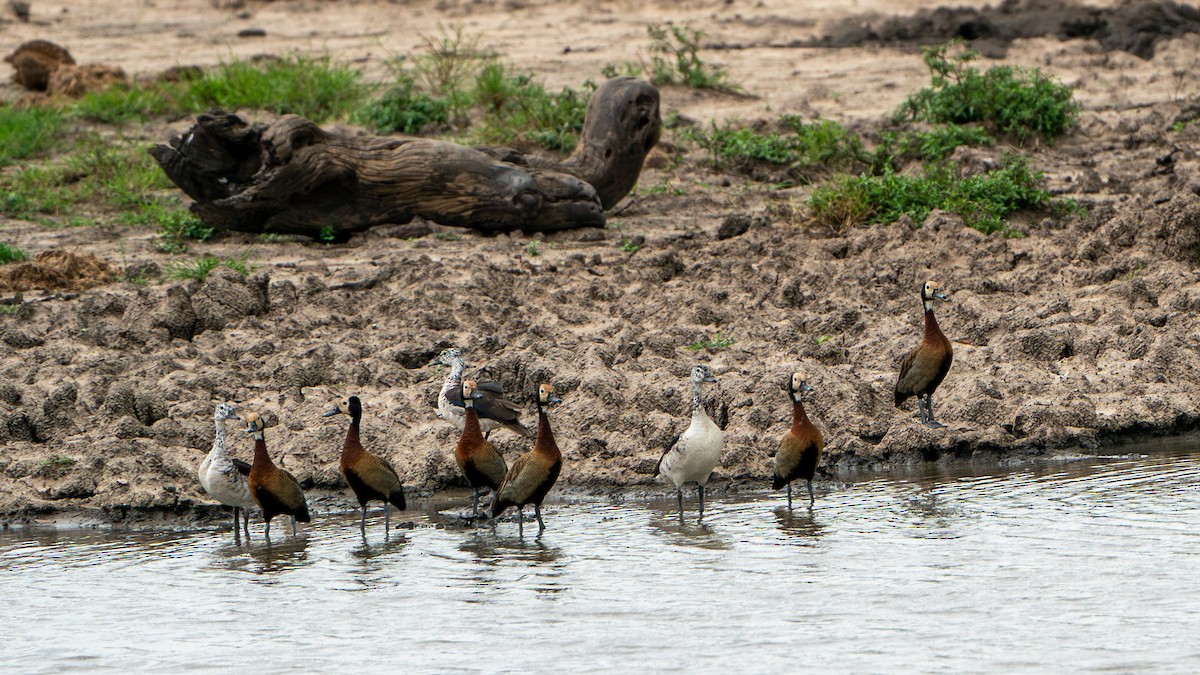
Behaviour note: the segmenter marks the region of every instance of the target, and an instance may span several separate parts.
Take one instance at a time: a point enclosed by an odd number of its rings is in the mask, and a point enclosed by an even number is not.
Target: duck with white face
[[[901,359],[898,377],[894,392],[894,402],[897,407],[913,396],[917,396],[920,421],[933,429],[945,427],[934,419],[932,396],[947,375],[953,362],[953,350],[950,342],[941,331],[934,314],[934,300],[943,301],[950,300],[936,281],[929,280],[922,286],[921,296],[924,313],[924,333],[922,341]]]
[[[533,448],[517,459],[508,472],[496,493],[491,514],[494,519],[510,507],[518,507],[519,532],[523,535],[523,506],[532,503],[535,508],[535,516],[539,525],[539,536],[544,532],[545,526],[540,509],[542,502],[558,478],[562,464],[562,456],[554,438],[547,412],[550,406],[561,402],[552,385],[545,383],[539,385],[536,396],[539,424]]]
[[[705,488],[713,470],[719,461],[723,450],[723,431],[707,414],[702,401],[702,385],[718,382],[707,365],[697,365],[691,370],[692,398],[692,411],[691,422],[684,432],[670,442],[659,461],[656,474],[665,478],[676,486],[680,518],[683,518],[683,500],[682,485],[691,482],[698,484],[699,518],[703,517]]]
[[[294,476],[289,472],[276,466],[268,454],[265,439],[265,429],[269,426],[266,417],[260,412],[251,412],[246,415],[247,431],[255,439],[254,458],[248,478],[251,493],[262,512],[265,525],[265,537],[269,539],[270,522],[277,515],[287,515],[291,517],[293,537],[296,535],[296,521],[308,523],[311,519],[303,491]]]
[[[361,505],[360,530],[365,535],[365,523],[368,503],[375,500],[384,502],[385,536],[390,528],[390,506],[395,506],[400,510],[406,509],[406,501],[402,483],[393,465],[385,459],[364,449],[360,436],[361,423],[364,407],[358,396],[349,396],[338,401],[322,416],[329,417],[347,414],[351,419],[340,456],[340,470]]]
[[[506,463],[499,451],[486,439],[482,431],[475,404],[484,397],[476,390],[477,384],[474,380],[467,379],[463,381],[461,393],[465,408],[465,421],[462,433],[455,449],[455,461],[472,490],[472,520],[478,523],[479,513],[479,496],[482,489],[489,489],[495,492],[503,481],[508,471]]]
[[[803,478],[807,483],[810,499],[809,506],[811,510],[815,500],[812,482],[823,451],[824,441],[821,433],[808,417],[803,404],[804,395],[815,390],[807,381],[803,372],[794,372],[788,382],[788,391],[793,410],[792,426],[781,440],[775,456],[773,490],[787,486],[788,508],[792,509],[792,482]]]

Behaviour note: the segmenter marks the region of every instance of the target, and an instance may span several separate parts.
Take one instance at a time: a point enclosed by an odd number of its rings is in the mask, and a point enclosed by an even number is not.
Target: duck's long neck
[[[465,362],[460,359],[454,359],[451,364],[451,369],[443,387],[442,394],[445,395],[452,391],[457,387],[461,387],[463,373],[465,369]]]
[[[700,382],[693,380],[692,385],[692,410],[693,416],[700,415],[708,416],[704,409],[701,394],[701,386]]]
[[[934,313],[932,300],[926,299],[924,302],[924,328],[926,337],[933,338],[943,336],[938,324]]]
[[[343,454],[354,454],[363,451],[360,438],[361,415],[352,417],[344,442]]]
[[[811,424],[801,400],[795,399],[793,407],[793,418],[792,429],[797,432]]]
[[[218,455],[224,457],[227,453],[227,435],[225,425],[225,421],[222,417],[215,420],[216,430],[213,449]]]
[[[547,413],[539,400],[538,407],[538,414],[539,420],[535,444],[533,450],[536,452],[559,458],[561,454],[554,439]]]
[[[476,411],[472,399],[464,400],[465,411],[464,424],[461,439],[468,442],[477,442],[483,440],[483,435],[477,411]]]
[[[263,431],[259,431],[254,433],[255,444],[254,449],[253,464],[273,465],[267,451],[265,440],[265,435]]]

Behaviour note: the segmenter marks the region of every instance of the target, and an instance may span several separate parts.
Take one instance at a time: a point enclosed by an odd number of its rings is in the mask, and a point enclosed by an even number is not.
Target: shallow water
[[[819,491],[816,508],[788,511],[779,495],[763,492],[711,499],[702,525],[695,524],[694,494],[685,523],[676,518],[674,498],[560,502],[546,506],[547,533],[535,540],[536,524],[519,539],[515,522],[477,531],[444,523],[435,506],[405,515],[416,524],[384,541],[381,518],[370,518],[365,543],[353,514],[320,518],[293,540],[279,519],[270,547],[254,528],[249,544],[226,531],[140,532],[12,530],[0,533],[0,595],[7,609],[0,633],[0,670],[20,672],[107,671],[319,672],[376,669],[414,672],[680,670],[778,672],[786,668],[814,668],[821,672],[1197,672],[1200,663],[1200,452],[1194,439],[1138,448],[1121,456],[1062,459],[1008,468],[929,470],[863,477]]]

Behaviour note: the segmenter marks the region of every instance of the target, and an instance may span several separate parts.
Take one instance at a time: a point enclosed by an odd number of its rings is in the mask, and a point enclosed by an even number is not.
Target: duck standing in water
[[[921,296],[924,312],[924,335],[922,341],[901,360],[899,374],[894,393],[895,406],[899,407],[910,397],[916,395],[921,422],[932,428],[944,428],[943,424],[936,422],[934,418],[932,396],[947,374],[953,361],[953,351],[950,342],[941,331],[934,315],[933,299],[946,301],[950,298],[939,290],[938,283],[931,280],[922,285]]]
[[[656,473],[671,481],[676,486],[680,517],[683,513],[683,498],[682,487],[685,483],[694,482],[698,484],[699,518],[703,517],[705,488],[713,470],[720,459],[723,449],[723,432],[705,411],[701,397],[701,384],[717,382],[706,365],[697,365],[691,371],[692,397],[692,415],[690,424],[685,431],[669,444],[658,462]]]
[[[304,494],[298,482],[292,474],[276,466],[268,455],[265,440],[266,422],[258,411],[247,414],[247,432],[253,435],[255,442],[253,463],[248,477],[250,492],[262,511],[265,524],[265,537],[269,539],[270,522],[276,515],[285,514],[291,516],[293,537],[296,533],[296,521],[310,523],[310,517]]]
[[[558,478],[562,464],[562,456],[553,436],[546,408],[561,401],[550,384],[540,384],[536,397],[539,421],[535,442],[532,450],[519,457],[509,470],[498,490],[493,501],[491,516],[495,519],[509,507],[514,506],[518,508],[519,533],[523,536],[523,506],[530,503],[534,504],[540,537],[545,527],[540,511],[541,503]]]
[[[516,404],[504,398],[504,388],[497,382],[489,380],[476,381],[475,390],[480,396],[475,400],[475,406],[485,438],[496,428],[503,427],[522,437],[531,438],[533,433],[519,421],[520,412]],[[465,413],[461,389],[466,364],[458,348],[444,349],[429,365],[447,365],[451,370],[438,396],[438,415],[462,430],[465,422]]]
[[[222,403],[216,406],[214,417],[216,433],[212,448],[200,465],[198,472],[199,481],[206,492],[223,504],[233,508],[233,530],[236,536],[239,529],[239,509],[242,513],[243,519],[242,528],[249,537],[249,509],[256,505],[250,491],[247,479],[251,465],[241,460],[231,458],[228,453],[225,423],[228,420],[240,420],[233,405]]]
[[[802,373],[798,372],[792,374],[788,384],[789,397],[793,405],[793,417],[792,426],[780,442],[775,458],[773,489],[777,490],[787,485],[788,508],[792,509],[792,481],[802,479],[806,480],[810,499],[809,508],[811,509],[815,501],[812,482],[820,459],[824,444],[822,435],[815,425],[810,421],[803,406],[802,399],[804,393],[813,391],[812,387],[808,385]]]
[[[346,413],[351,419],[340,458],[340,470],[359,502],[361,510],[360,530],[365,534],[365,522],[368,502],[376,500],[384,501],[385,533],[390,529],[390,506],[394,504],[401,512],[407,508],[402,484],[397,472],[388,461],[365,450],[360,441],[360,429],[363,410],[361,400],[355,395],[336,402],[323,416],[328,417]]]
[[[472,518],[477,520],[479,516],[479,496],[481,488],[487,488],[495,492],[504,480],[508,470],[504,458],[485,437],[481,429],[480,420],[475,408],[475,401],[483,397],[476,389],[476,381],[464,380],[462,384],[461,396],[465,407],[464,428],[455,449],[455,457],[457,465],[471,487],[473,496]]]

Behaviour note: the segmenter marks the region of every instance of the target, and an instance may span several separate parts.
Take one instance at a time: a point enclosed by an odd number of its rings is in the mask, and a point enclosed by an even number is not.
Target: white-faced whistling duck
[[[247,479],[251,465],[241,460],[231,458],[228,453],[225,420],[239,420],[234,407],[230,404],[222,403],[216,406],[214,417],[216,433],[212,448],[200,465],[198,473],[199,481],[206,492],[223,504],[233,508],[233,530],[236,536],[239,529],[239,509],[243,516],[243,527],[248,537],[249,509],[256,505],[251,495]]]
[[[792,506],[792,481],[803,478],[807,481],[811,509],[815,500],[812,484],[816,468],[819,463],[824,444],[822,435],[806,414],[802,401],[803,394],[814,390],[806,381],[802,373],[797,372],[792,374],[788,384],[788,392],[793,405],[793,417],[792,426],[780,442],[775,458],[773,489],[779,489],[786,485],[789,510]]]
[[[492,518],[498,517],[509,506],[516,506],[518,510],[519,533],[523,535],[523,507],[527,504],[534,503],[536,519],[539,525],[539,537],[545,528],[540,511],[540,505],[556,481],[561,469],[562,457],[552,433],[546,409],[550,404],[562,402],[550,384],[540,384],[536,398],[539,421],[533,449],[520,457],[511,467],[497,491],[492,506]]]
[[[947,301],[949,297],[940,291],[937,282],[930,280],[923,285],[921,295],[924,311],[924,336],[922,341],[902,359],[894,394],[895,405],[898,407],[911,396],[917,396],[920,421],[933,429],[945,427],[934,420],[932,395],[948,373],[954,358],[951,345],[938,326],[933,309],[933,299]]]
[[[252,434],[255,440],[254,456],[248,480],[251,493],[262,512],[265,524],[265,536],[269,538],[270,521],[277,515],[284,514],[291,516],[293,537],[296,533],[296,522],[311,522],[304,494],[298,482],[292,474],[274,465],[267,452],[264,431],[267,425],[259,412],[249,412],[247,416],[247,432]]]
[[[516,405],[504,397],[503,387],[497,382],[489,380],[476,381],[476,392],[481,395],[475,402],[475,408],[485,437],[490,436],[491,431],[499,427],[505,428],[523,437],[530,438],[533,433],[519,421],[520,411]],[[465,414],[461,390],[463,375],[466,365],[458,348],[449,348],[442,351],[431,363],[449,366],[451,370],[439,394],[438,401],[438,415],[449,421],[461,430],[464,426]]]
[[[359,529],[365,533],[365,522],[368,502],[376,500],[384,501],[385,533],[390,529],[389,505],[393,505],[400,510],[406,510],[406,501],[401,481],[394,467],[386,460],[365,450],[360,442],[360,430],[362,414],[362,403],[356,395],[337,401],[323,416],[330,417],[340,414],[350,415],[351,421],[345,439],[340,459],[341,472],[359,501],[362,512]]]
[[[465,421],[462,433],[455,449],[455,459],[460,470],[471,487],[473,496],[472,518],[478,519],[479,513],[478,505],[480,489],[486,487],[495,492],[507,475],[507,466],[502,456],[489,441],[485,439],[474,403],[483,396],[475,390],[476,383],[471,380],[463,380],[461,394],[465,409]]]
[[[701,384],[717,382],[707,366],[697,365],[691,371],[692,395],[692,414],[691,423],[684,432],[671,441],[660,458],[656,472],[670,480],[676,486],[681,519],[683,511],[683,499],[682,486],[689,482],[697,482],[699,489],[699,517],[703,517],[705,487],[713,470],[720,459],[723,449],[723,432],[710,418],[704,408],[701,397]]]

